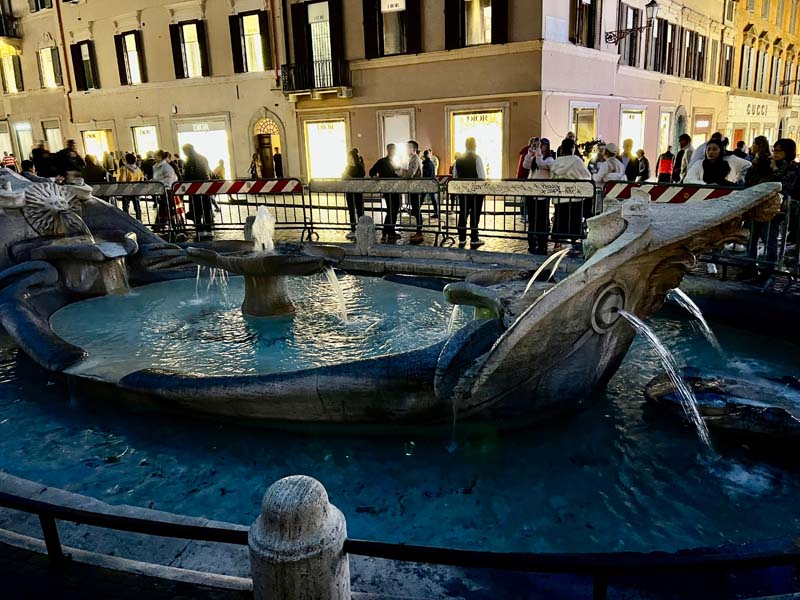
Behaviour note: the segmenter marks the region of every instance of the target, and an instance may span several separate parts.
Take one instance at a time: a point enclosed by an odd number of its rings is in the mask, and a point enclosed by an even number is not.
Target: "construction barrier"
[[[311,231],[315,228],[353,232],[359,218],[364,215],[370,216],[384,235],[391,236],[398,235],[399,230],[431,234],[435,236],[435,244],[439,244],[442,228],[439,218],[438,202],[441,194],[439,182],[435,179],[323,179],[310,181],[308,185],[308,202],[311,209]]]
[[[180,199],[186,208],[186,217],[192,224],[198,238],[209,237],[216,231],[241,231],[246,224],[249,217],[254,217],[259,207],[263,206],[268,208],[275,218],[275,230],[299,230],[301,241],[310,239],[310,218],[302,183],[298,179],[288,179],[179,182],[173,186],[172,193],[175,198]]]
[[[726,196],[740,188],[734,186],[725,187],[688,184],[653,183],[641,182],[635,183],[624,181],[626,182],[609,182],[604,187],[604,198],[624,200],[630,198],[633,190],[640,190],[648,194],[652,202],[674,204],[679,203],[696,202],[706,200],[711,200]]]
[[[447,205],[448,213],[443,220],[445,227],[444,238],[454,243],[456,234],[460,243],[466,243],[468,235],[472,241],[478,236],[528,240],[530,250],[546,253],[548,242],[576,242],[585,236],[585,220],[595,214],[596,187],[592,180],[471,180],[453,179],[447,182]]]

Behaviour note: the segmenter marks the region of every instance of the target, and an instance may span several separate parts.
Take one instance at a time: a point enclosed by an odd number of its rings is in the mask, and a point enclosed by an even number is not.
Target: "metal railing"
[[[458,235],[459,243],[466,243],[468,234],[473,240],[479,236],[527,240],[531,251],[545,252],[549,241],[558,243],[579,241],[585,237],[585,220],[596,213],[596,187],[592,180],[516,180],[488,181],[453,179],[447,182],[447,216],[442,220],[445,226],[445,238],[454,242],[454,234]]]
[[[240,231],[256,214],[259,208],[264,206],[272,212],[276,223],[275,230],[299,230],[301,241],[310,238],[310,217],[302,182],[296,179],[287,178],[267,180],[253,180],[182,182],[174,184],[172,191],[173,196],[181,199],[186,208],[186,218],[191,221],[197,238],[212,234],[216,231]]]
[[[415,232],[433,234],[437,246],[443,231],[439,206],[441,194],[440,182],[436,179],[376,179],[359,178],[355,179],[323,179],[310,181],[307,188],[311,219],[311,230],[317,227],[333,230],[354,232],[360,216],[370,216],[384,235],[397,235],[398,229],[411,230]]]
[[[343,549],[344,553],[381,559],[465,568],[534,573],[557,574],[592,577],[592,598],[599,600],[606,598],[609,582],[613,577],[678,575],[701,572],[708,574],[728,573],[759,568],[786,567],[800,568],[800,547],[789,538],[778,546],[782,549],[765,551],[748,549],[744,546],[728,550],[700,549],[674,553],[662,552],[640,553],[502,553],[429,547],[346,539]],[[245,546],[248,542],[248,530],[227,527],[195,525],[73,508],[0,491],[0,507],[37,515],[40,523],[48,557],[53,564],[63,566],[68,559],[63,552],[57,522],[61,521],[101,528],[153,536]]]
[[[336,59],[281,65],[281,79],[284,92],[295,92],[309,90],[343,87],[352,88],[351,73],[348,61]]]
[[[18,39],[22,37],[20,32],[19,19],[13,16],[7,15],[0,15],[0,37],[5,37]]]

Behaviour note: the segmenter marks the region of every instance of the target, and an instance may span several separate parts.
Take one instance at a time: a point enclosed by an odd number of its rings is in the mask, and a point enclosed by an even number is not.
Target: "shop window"
[[[157,131],[155,126],[137,126],[132,128],[132,135],[135,153],[141,156],[145,156],[149,152],[154,152],[159,149]]]
[[[508,42],[508,0],[445,0],[445,45],[447,49],[452,49],[485,44],[500,44]]]
[[[270,15],[267,10],[243,14],[229,16],[229,22],[235,73],[252,72],[262,72],[272,67],[270,28]]]
[[[623,109],[621,115],[620,140],[632,139],[634,151],[644,147],[645,115],[645,110],[641,109]]]
[[[15,94],[24,91],[20,57],[16,55],[7,55],[0,59],[2,66],[2,77],[4,90],[6,94]]]
[[[137,30],[115,36],[115,41],[119,74],[121,85],[138,85],[147,81],[146,69],[144,59],[144,53],[141,32]]]
[[[63,85],[63,80],[59,52],[56,47],[42,48],[37,52],[37,56],[39,69],[40,83],[42,88],[51,89],[56,88]]]
[[[229,150],[230,146],[230,135],[228,123],[223,117],[208,119],[178,122],[176,126],[179,149],[187,144],[191,144],[199,154],[206,158],[211,169],[216,168],[221,161],[227,174],[233,174]]]
[[[85,41],[71,46],[72,61],[75,75],[76,89],[80,91],[86,91],[100,88],[97,67],[97,62],[94,45],[93,41]]]
[[[348,147],[347,147],[346,124],[344,120],[334,120],[330,121],[305,122],[306,149],[310,179],[331,178],[340,178],[346,167]]]
[[[16,137],[18,151],[18,155],[21,157],[20,160],[29,156],[34,147],[33,132],[32,126],[30,122],[21,122],[13,124]]]
[[[58,121],[49,121],[43,123],[43,127],[45,135],[45,139],[47,143],[48,147],[51,152],[57,152],[63,148],[63,135]]]
[[[597,139],[597,133],[598,111],[597,107],[572,107],[571,129],[575,134],[578,142],[585,142]]]
[[[451,155],[454,158],[456,152],[464,152],[466,139],[473,136],[477,142],[477,154],[482,157],[488,179],[501,179],[503,175],[504,151],[504,115],[502,110],[482,110],[473,112],[459,112],[451,114],[451,138],[452,142]]]
[[[109,129],[100,129],[98,130],[87,130],[81,132],[85,153],[93,156],[100,160],[106,152],[110,153],[114,151],[113,138],[113,132]]]
[[[177,79],[197,78],[210,75],[210,65],[207,42],[205,21],[197,20],[170,25],[170,32],[175,73]]]

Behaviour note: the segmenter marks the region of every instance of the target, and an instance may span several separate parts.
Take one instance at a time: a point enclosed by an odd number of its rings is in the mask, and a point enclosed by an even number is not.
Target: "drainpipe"
[[[273,61],[275,73],[276,86],[280,86],[280,70],[278,62],[277,40],[276,36],[275,19],[276,18],[274,0],[269,0],[270,6],[270,17],[271,34],[273,42],[272,47]],[[285,15],[283,13],[280,18],[285,19]]]
[[[69,53],[66,42],[63,22],[61,10],[61,2],[55,2],[55,3],[62,47],[63,48],[65,71],[66,71],[67,85],[66,95],[69,117],[70,124],[74,124],[74,114],[71,94],[73,90],[73,85],[69,62],[67,57]]]

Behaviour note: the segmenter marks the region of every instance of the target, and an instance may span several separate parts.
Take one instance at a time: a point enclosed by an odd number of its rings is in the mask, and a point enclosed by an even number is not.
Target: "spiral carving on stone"
[[[25,188],[25,200],[22,210],[23,216],[32,229],[42,236],[64,236],[74,234],[85,234],[87,229],[85,224],[79,215],[80,207],[80,202],[75,192],[68,187],[52,183],[37,183]]]

